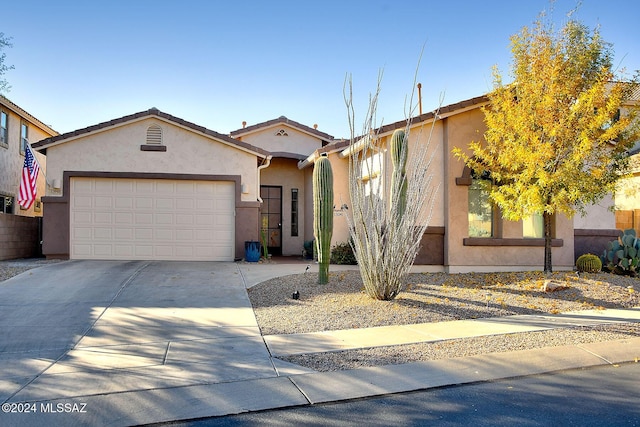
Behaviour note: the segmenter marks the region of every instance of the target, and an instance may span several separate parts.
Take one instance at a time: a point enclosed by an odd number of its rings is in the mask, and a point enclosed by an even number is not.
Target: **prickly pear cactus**
[[[635,277],[640,266],[640,240],[636,236],[635,229],[628,229],[620,233],[620,237],[616,240],[609,242],[603,254],[603,258],[608,270],[616,274],[629,275]]]
[[[333,191],[333,176],[330,160],[324,155],[315,162],[313,174],[313,200],[314,218],[313,222],[315,239],[316,241],[319,267],[319,283],[324,284],[328,283],[329,277],[330,252],[333,227],[333,208],[334,204]]]

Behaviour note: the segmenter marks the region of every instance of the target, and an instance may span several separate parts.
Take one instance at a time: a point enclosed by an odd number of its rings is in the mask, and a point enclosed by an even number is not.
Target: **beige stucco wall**
[[[630,164],[630,176],[619,181],[616,189],[615,200],[616,209],[623,210],[629,210],[640,209],[640,154],[632,156]]]
[[[411,127],[409,134],[409,141],[407,169],[411,171],[411,163],[417,161],[417,157],[422,157],[426,160],[432,158],[428,173],[434,177],[430,188],[423,188],[421,194],[426,197],[434,197],[433,205],[425,204],[421,218],[425,220],[431,215],[428,225],[434,227],[444,226],[445,222],[444,203],[445,195],[443,189],[444,163],[444,140],[443,125],[442,121],[437,121],[433,127],[431,122],[417,124]],[[385,149],[384,173],[385,177],[385,187],[389,192],[393,171],[393,165],[388,148],[390,143],[392,132],[383,137],[383,145]]]
[[[309,155],[322,146],[322,141],[316,137],[300,131],[285,124],[277,124],[277,125],[259,130],[255,132],[242,136],[242,141],[261,148],[270,152],[282,152],[293,153],[305,156]],[[282,129],[289,135],[287,136],[280,136],[276,134]]]
[[[345,158],[340,158],[339,151],[328,155],[332,168],[334,183],[334,228],[332,238],[332,246],[338,244],[347,242],[350,238],[348,224],[346,216],[352,207],[349,195],[349,161]],[[345,210],[340,209],[344,203],[349,208]]]
[[[28,123],[28,137],[30,144],[53,135],[49,132],[39,128],[37,125],[1,104],[0,109],[8,114],[8,144],[0,144],[0,194],[14,197],[15,202],[14,211],[14,215],[27,216],[42,216],[42,210],[36,212],[35,203],[29,210],[24,210],[19,207],[17,200],[19,192],[19,187],[24,161],[24,155],[20,153],[21,129],[21,123],[24,121]],[[39,175],[37,181],[37,199],[39,200],[45,193],[46,187],[45,174],[47,173],[46,164],[46,156],[34,151],[36,158],[40,165],[42,171]]]
[[[635,176],[633,177],[627,178],[620,182],[616,191],[615,200],[615,208],[621,210],[627,210],[640,209],[640,184],[640,176]]]
[[[577,229],[605,230],[616,229],[615,219],[615,215],[611,208],[614,206],[614,201],[612,196],[607,196],[596,204],[590,206],[586,209],[586,213],[583,215],[579,212],[574,215],[573,220],[574,228]]]
[[[426,195],[428,190],[435,193],[433,206],[425,204],[423,217],[425,221],[430,213],[431,217],[428,225],[432,227],[442,227],[445,223],[444,201],[445,197],[443,187],[444,161],[443,125],[438,121],[431,133],[431,123],[424,124],[418,123],[411,128],[409,136],[409,162],[415,161],[417,151],[426,150],[426,158],[433,157],[429,172],[433,177],[433,184],[431,188],[425,189],[422,194]],[[332,245],[348,241],[349,237],[348,223],[345,215],[349,215],[351,211],[339,212],[338,208],[344,204],[351,208],[348,183],[349,177],[349,163],[348,158],[341,158],[339,151],[328,155],[332,164],[334,176],[334,196],[336,208],[334,219],[334,227]],[[375,161],[375,168],[382,167],[382,186],[386,195],[391,187],[391,180],[393,168],[388,148],[392,132],[381,135],[380,146],[385,148],[382,151],[382,161]]]
[[[411,128],[409,139],[409,162],[415,159],[415,154],[420,150],[427,150],[426,157],[433,157],[429,173],[434,176],[432,189],[424,189],[422,194],[426,195],[428,191],[436,192],[433,206],[425,205],[423,218],[427,218],[430,212],[431,217],[428,226],[444,227],[444,195],[442,179],[444,173],[443,150],[443,130],[441,123],[437,123],[430,138],[431,124],[424,125],[418,124]],[[340,213],[338,209],[344,204],[351,207],[348,182],[349,176],[349,163],[348,158],[341,158],[339,151],[329,155],[334,175],[334,198],[336,207],[332,245],[348,241],[349,237],[348,223],[345,215],[349,215],[349,210]],[[375,168],[381,167],[383,175],[383,188],[387,195],[391,185],[391,180],[393,168],[388,148],[392,132],[381,135],[380,146],[385,147],[382,152],[382,161],[375,161]]]
[[[48,177],[49,181],[58,180],[62,181],[64,171],[93,171],[197,174],[216,175],[241,175],[242,184],[247,190],[241,194],[242,201],[255,201],[257,197],[257,171],[256,156],[174,124],[157,118],[145,118],[145,119],[66,141],[62,144],[48,147],[47,154],[49,164]],[[163,133],[163,143],[167,148],[167,152],[141,151],[140,146],[146,143],[146,129],[153,124],[160,125]],[[47,194],[53,196],[60,195],[60,191],[50,188]]]
[[[327,155],[332,167],[334,186],[334,218],[332,238],[332,246],[349,241],[349,233],[348,224],[346,216],[350,210],[344,211],[340,209],[344,203],[349,209],[352,205],[349,196],[349,188],[348,184],[349,166],[348,159],[340,158],[339,152],[334,152]],[[305,217],[304,227],[305,241],[314,240],[313,225],[313,166],[308,166],[303,170],[305,173],[305,187],[307,196],[305,199],[305,209],[308,213]]]

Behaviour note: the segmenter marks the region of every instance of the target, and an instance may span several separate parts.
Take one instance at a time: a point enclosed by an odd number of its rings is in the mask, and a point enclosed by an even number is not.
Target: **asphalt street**
[[[398,394],[352,401],[259,412],[172,424],[181,427],[232,426],[253,426],[257,425],[280,426],[300,425],[309,426],[360,426],[364,425],[395,426],[490,426],[640,426],[640,362],[621,365],[606,366],[459,386],[451,386],[425,391]]]

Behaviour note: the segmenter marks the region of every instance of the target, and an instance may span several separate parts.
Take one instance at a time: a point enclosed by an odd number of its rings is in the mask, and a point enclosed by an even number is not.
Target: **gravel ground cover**
[[[26,259],[4,260],[0,261],[0,282],[1,282],[15,276],[31,269],[53,263],[61,262],[63,260],[49,260],[42,258],[30,258]]]
[[[542,289],[547,278],[541,272],[448,274],[442,273],[409,274],[406,278],[404,291],[393,301],[372,300],[364,292],[358,271],[332,272],[328,285],[317,285],[317,274],[301,274],[277,278],[259,284],[249,289],[248,293],[263,335],[298,333],[392,325],[434,322],[524,314],[556,314],[562,312],[590,309],[629,308],[640,305],[640,279],[603,273],[578,275],[573,272],[554,273],[549,279],[562,289],[547,293]],[[640,336],[640,324],[635,323],[512,334],[444,341],[438,342],[285,357],[285,360],[321,371],[326,371],[456,357],[561,345],[586,343]],[[299,300],[291,298],[294,291],[299,291]]]

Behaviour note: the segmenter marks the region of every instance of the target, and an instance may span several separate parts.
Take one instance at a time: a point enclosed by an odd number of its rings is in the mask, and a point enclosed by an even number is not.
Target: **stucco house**
[[[20,257],[33,256],[39,241],[39,223],[36,217],[41,217],[43,212],[40,197],[45,194],[46,184],[44,176],[46,169],[46,158],[41,154],[35,153],[36,158],[43,172],[37,178],[37,199],[29,209],[24,209],[18,205],[17,201],[20,179],[24,163],[25,144],[59,134],[57,132],[5,97],[0,94],[0,244],[0,259],[8,259]]]
[[[453,147],[459,147],[466,150],[470,141],[482,138],[485,129],[484,118],[481,108],[489,102],[485,95],[442,107],[437,114],[430,112],[417,117],[412,121],[408,151],[426,149],[435,153],[431,172],[441,187],[436,196],[432,219],[422,240],[422,248],[415,262],[422,270],[456,272],[540,269],[543,263],[544,243],[541,218],[534,217],[521,221],[509,221],[502,218],[498,210],[489,203],[483,180],[474,177],[464,163],[452,155]],[[594,251],[599,254],[606,242],[617,236],[614,214],[608,209],[614,202],[609,198],[589,209],[587,215],[570,218],[560,214],[553,218],[553,263],[555,269],[572,269],[577,255]],[[350,203],[347,182],[350,147],[343,142],[337,142],[317,150],[299,165],[303,169],[311,167],[320,154],[326,153],[332,164],[335,177],[334,199]],[[374,176],[364,176],[360,179],[378,181],[373,188],[390,189],[392,166],[387,147],[394,129],[405,129],[406,120],[381,126],[377,131],[380,141],[377,146],[383,148],[378,155],[382,155],[381,168]],[[344,212],[335,212],[333,242],[347,241],[349,234]]]
[[[32,146],[48,156],[48,180],[53,183],[44,199],[45,207],[43,252],[48,257],[79,259],[138,259],[230,261],[244,256],[245,242],[259,240],[261,225],[267,229],[271,253],[300,254],[310,216],[305,214],[310,196],[307,181],[310,173],[297,169],[297,161],[333,137],[283,117],[235,131],[232,138],[152,108],[148,110],[42,140]]]
[[[300,255],[305,241],[313,239],[312,219],[312,173],[315,160],[325,152],[333,165],[335,210],[333,244],[346,242],[349,237],[345,207],[350,205],[348,186],[349,142],[284,117],[240,128],[226,136],[152,108],[148,110],[64,134],[49,137],[32,145],[47,157],[49,186],[45,203],[43,252],[46,256],[77,259],[167,259],[228,261],[244,257],[245,241],[261,240],[261,230],[271,254]],[[485,128],[481,107],[489,101],[485,95],[442,107],[436,116],[432,111],[413,119],[409,150],[428,149],[435,153],[433,173],[440,185],[432,217],[415,264],[423,270],[455,272],[540,269],[543,261],[542,223],[536,218],[516,222],[503,220],[497,210],[487,203],[482,180],[474,178],[468,168],[451,154],[453,147],[466,148],[470,141],[482,136]],[[571,218],[560,215],[554,218],[553,261],[556,269],[572,269],[576,255],[599,248],[616,234],[614,214],[607,210],[610,199],[589,210],[588,216]],[[362,179],[376,180],[380,188],[387,188],[392,166],[385,147],[395,129],[405,127],[405,120],[382,126],[379,131],[382,161],[379,173]],[[432,140],[428,143],[429,128],[435,120]]]

